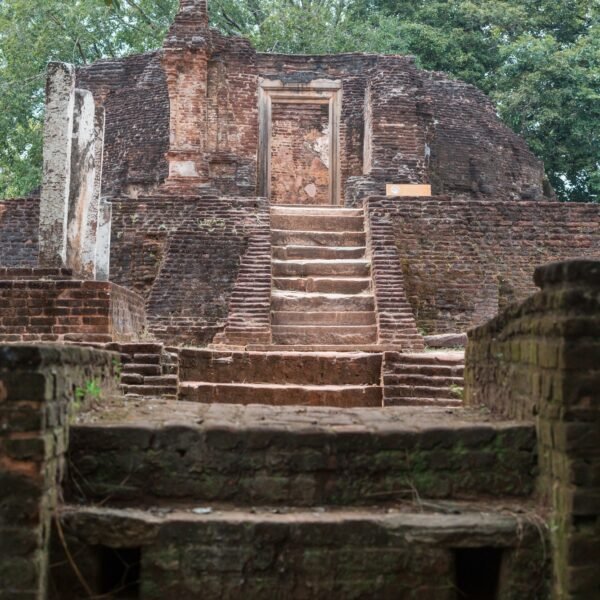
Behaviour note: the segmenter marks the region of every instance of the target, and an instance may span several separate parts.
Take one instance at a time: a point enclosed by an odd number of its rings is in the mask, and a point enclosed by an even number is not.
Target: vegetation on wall
[[[504,121],[527,140],[533,151],[544,160],[549,179],[562,200],[600,202],[600,0],[294,0],[209,0],[213,25],[228,34],[248,36],[258,49],[271,52],[318,53],[353,51],[413,54],[423,68],[446,71],[479,87],[493,98]],[[178,6],[175,0],[0,0],[0,141],[0,198],[29,192],[40,181],[41,137],[45,63],[50,60],[63,60],[83,65],[103,57],[119,56],[159,47]]]

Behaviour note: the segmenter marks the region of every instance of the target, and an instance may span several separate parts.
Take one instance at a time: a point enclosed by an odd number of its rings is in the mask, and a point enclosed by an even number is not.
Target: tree
[[[120,11],[97,0],[39,0],[0,0],[0,141],[0,198],[26,194],[39,185],[41,170],[43,111],[45,74],[47,62],[51,60],[62,60],[77,64],[90,63],[98,59],[145,51],[160,45],[177,7],[177,0],[120,0]]]

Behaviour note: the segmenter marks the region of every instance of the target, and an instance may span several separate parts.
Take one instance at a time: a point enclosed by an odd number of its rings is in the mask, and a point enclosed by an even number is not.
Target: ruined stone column
[[[67,267],[73,269],[74,273],[81,275],[84,271],[84,252],[86,231],[88,226],[88,213],[93,202],[95,183],[96,138],[95,121],[95,109],[93,95],[88,91],[76,89],[75,94],[71,159],[71,171],[67,231]]]
[[[170,146],[167,155],[169,166],[169,182],[206,183],[209,177],[206,153],[207,121],[207,65],[210,52],[210,35],[206,0],[181,0],[180,10],[167,37],[163,62],[163,67],[166,75],[170,106]]]
[[[88,208],[84,235],[82,257],[82,271],[85,278],[96,279],[96,253],[98,225],[98,216],[101,191],[103,157],[105,114],[104,108],[101,107],[96,109],[94,131],[94,186],[90,204]]]
[[[53,62],[48,65],[48,74],[46,88],[46,109],[44,129],[43,174],[40,207],[39,240],[39,263],[41,267],[52,268],[60,268],[66,265],[67,253],[67,221],[71,168],[71,157],[74,101],[75,93],[75,68],[64,63]]]

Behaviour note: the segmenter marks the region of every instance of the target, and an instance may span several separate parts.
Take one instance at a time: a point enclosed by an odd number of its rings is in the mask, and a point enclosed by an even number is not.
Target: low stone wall
[[[77,408],[102,395],[114,393],[116,388],[115,369],[118,357],[110,353],[71,347],[0,346],[0,597],[39,600],[47,597],[48,544],[51,518],[57,506],[58,489],[64,469],[64,456],[67,448],[69,422]]]
[[[390,221],[402,268],[406,293],[414,312],[418,328],[426,334],[459,332],[483,323],[512,303],[522,301],[535,290],[532,280],[534,266],[555,261],[581,258],[600,259],[600,208],[599,204],[489,200],[460,200],[447,195],[427,198],[395,198],[373,197],[368,200],[369,210]]]
[[[109,282],[86,281],[71,279],[68,271],[60,270],[52,273],[48,270],[23,269],[0,271],[0,340],[6,342],[67,341],[84,341],[103,342],[137,340],[145,328],[145,312],[143,299],[136,293]]]
[[[527,418],[537,414],[540,464],[540,491],[553,508],[554,591],[556,599],[595,598],[600,588],[600,571],[598,565],[600,502],[600,402],[600,262],[573,261],[553,264],[535,269],[535,283],[542,289],[520,305],[512,307],[487,324],[470,332],[467,354],[465,401],[467,405],[483,405],[508,417]]]

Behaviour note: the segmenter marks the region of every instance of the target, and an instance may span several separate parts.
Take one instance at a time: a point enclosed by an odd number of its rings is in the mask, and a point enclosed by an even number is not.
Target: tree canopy
[[[386,0],[209,0],[212,24],[226,34],[247,36],[259,50],[284,53],[332,53],[350,51],[413,54],[423,68],[443,71],[476,85],[492,97],[503,120],[526,139],[533,151],[544,160],[549,179],[562,199],[576,201],[600,201],[600,0]],[[178,6],[177,0],[5,0],[0,0],[0,140],[0,197],[26,193],[39,183],[41,163],[41,137],[45,64],[50,60],[64,60],[78,64],[90,63],[102,57],[119,56],[159,47]]]

